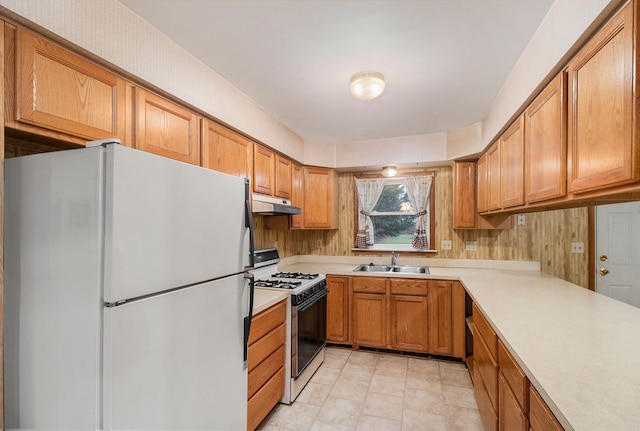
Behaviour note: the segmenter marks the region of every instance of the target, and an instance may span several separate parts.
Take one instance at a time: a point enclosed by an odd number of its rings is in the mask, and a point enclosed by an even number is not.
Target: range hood
[[[252,212],[256,215],[296,215],[301,214],[301,209],[297,207],[292,206],[290,201],[285,199],[270,197],[257,194],[252,194]]]

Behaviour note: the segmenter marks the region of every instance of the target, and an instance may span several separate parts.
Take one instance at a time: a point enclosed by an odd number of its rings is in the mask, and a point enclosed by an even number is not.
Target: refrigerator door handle
[[[250,200],[251,193],[250,192],[250,180],[247,178],[245,178],[245,225],[249,230],[250,239],[249,244],[249,267],[245,269],[253,269],[255,262],[255,246],[254,237],[253,218]]]
[[[246,364],[248,357],[248,350],[249,336],[253,314],[254,298],[254,278],[253,274],[249,273],[245,273],[244,277],[249,280],[249,312],[248,316],[244,317],[244,355],[243,357]]]

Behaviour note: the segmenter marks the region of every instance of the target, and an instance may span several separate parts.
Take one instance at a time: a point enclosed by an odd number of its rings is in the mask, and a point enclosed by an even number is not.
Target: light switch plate
[[[517,225],[520,226],[524,226],[525,224],[525,214],[518,214],[517,217]]]
[[[473,240],[474,241],[466,241],[466,251],[476,251],[477,249],[477,241]]]
[[[441,249],[444,250],[452,250],[452,241],[450,240],[442,240],[441,243]]]

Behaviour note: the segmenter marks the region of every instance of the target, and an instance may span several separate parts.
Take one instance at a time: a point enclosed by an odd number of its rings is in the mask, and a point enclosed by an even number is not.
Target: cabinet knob
[[[603,274],[603,276],[608,274],[609,272],[610,271],[606,268],[601,268],[599,271],[602,276]]]

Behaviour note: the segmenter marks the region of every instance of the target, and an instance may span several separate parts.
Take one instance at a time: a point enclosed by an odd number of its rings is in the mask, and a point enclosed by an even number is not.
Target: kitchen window
[[[431,251],[434,233],[434,201],[433,173],[421,173],[402,177],[388,178],[376,176],[360,176],[355,179],[356,213],[356,229],[355,248],[359,250]]]

